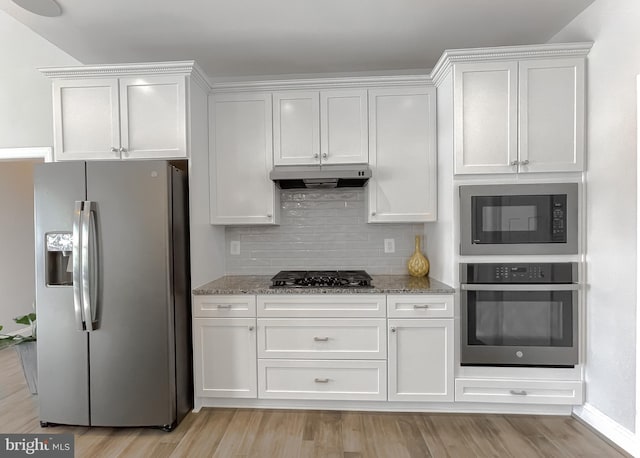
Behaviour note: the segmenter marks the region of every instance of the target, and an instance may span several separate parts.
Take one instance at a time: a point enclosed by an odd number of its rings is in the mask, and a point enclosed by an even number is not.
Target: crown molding
[[[586,57],[594,43],[592,42],[579,42],[575,43],[559,43],[536,45],[510,46],[477,48],[445,50],[431,72],[430,76],[436,86],[440,84],[452,66],[457,63],[507,60],[541,58],[570,57]]]
[[[212,83],[212,91],[217,93],[226,92],[265,91],[292,90],[292,89],[305,90],[333,89],[348,88],[365,88],[373,86],[379,87],[390,86],[417,85],[433,85],[430,75],[402,75],[400,76],[381,76],[359,77],[319,78],[269,80],[259,81],[226,82],[216,83]]]
[[[121,77],[145,75],[183,74],[187,76],[192,76],[196,82],[208,91],[211,87],[207,78],[204,72],[194,60],[189,61],[161,62],[94,65],[88,65],[68,67],[46,67],[37,69],[48,78],[56,79],[83,78],[114,77]]]

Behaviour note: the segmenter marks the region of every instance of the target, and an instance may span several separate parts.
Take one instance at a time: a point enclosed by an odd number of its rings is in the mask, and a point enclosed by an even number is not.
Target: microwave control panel
[[[566,242],[566,214],[565,210],[566,206],[566,196],[562,195],[553,195],[552,198],[552,232],[551,237],[554,242]]]

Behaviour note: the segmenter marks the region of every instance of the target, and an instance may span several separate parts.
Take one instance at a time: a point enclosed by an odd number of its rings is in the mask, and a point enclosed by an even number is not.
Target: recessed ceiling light
[[[62,11],[60,7],[55,0],[11,0],[16,4],[21,7],[35,14],[42,16],[51,17],[55,17],[61,15]]]

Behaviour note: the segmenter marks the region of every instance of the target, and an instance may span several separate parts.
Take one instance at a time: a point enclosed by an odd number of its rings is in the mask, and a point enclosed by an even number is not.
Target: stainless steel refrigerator
[[[43,427],[55,424],[128,427],[149,426],[172,430],[192,405],[187,183],[184,173],[166,161],[40,163],[34,170],[35,200],[36,296],[40,422]]]

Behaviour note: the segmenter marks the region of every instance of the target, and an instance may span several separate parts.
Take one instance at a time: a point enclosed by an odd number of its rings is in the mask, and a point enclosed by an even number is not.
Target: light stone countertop
[[[193,295],[224,295],[249,294],[452,294],[456,291],[450,286],[436,280],[425,277],[418,278],[407,275],[372,275],[372,288],[341,288],[329,287],[307,288],[270,288],[272,276],[256,275],[235,275],[233,276],[225,276],[193,289]]]

